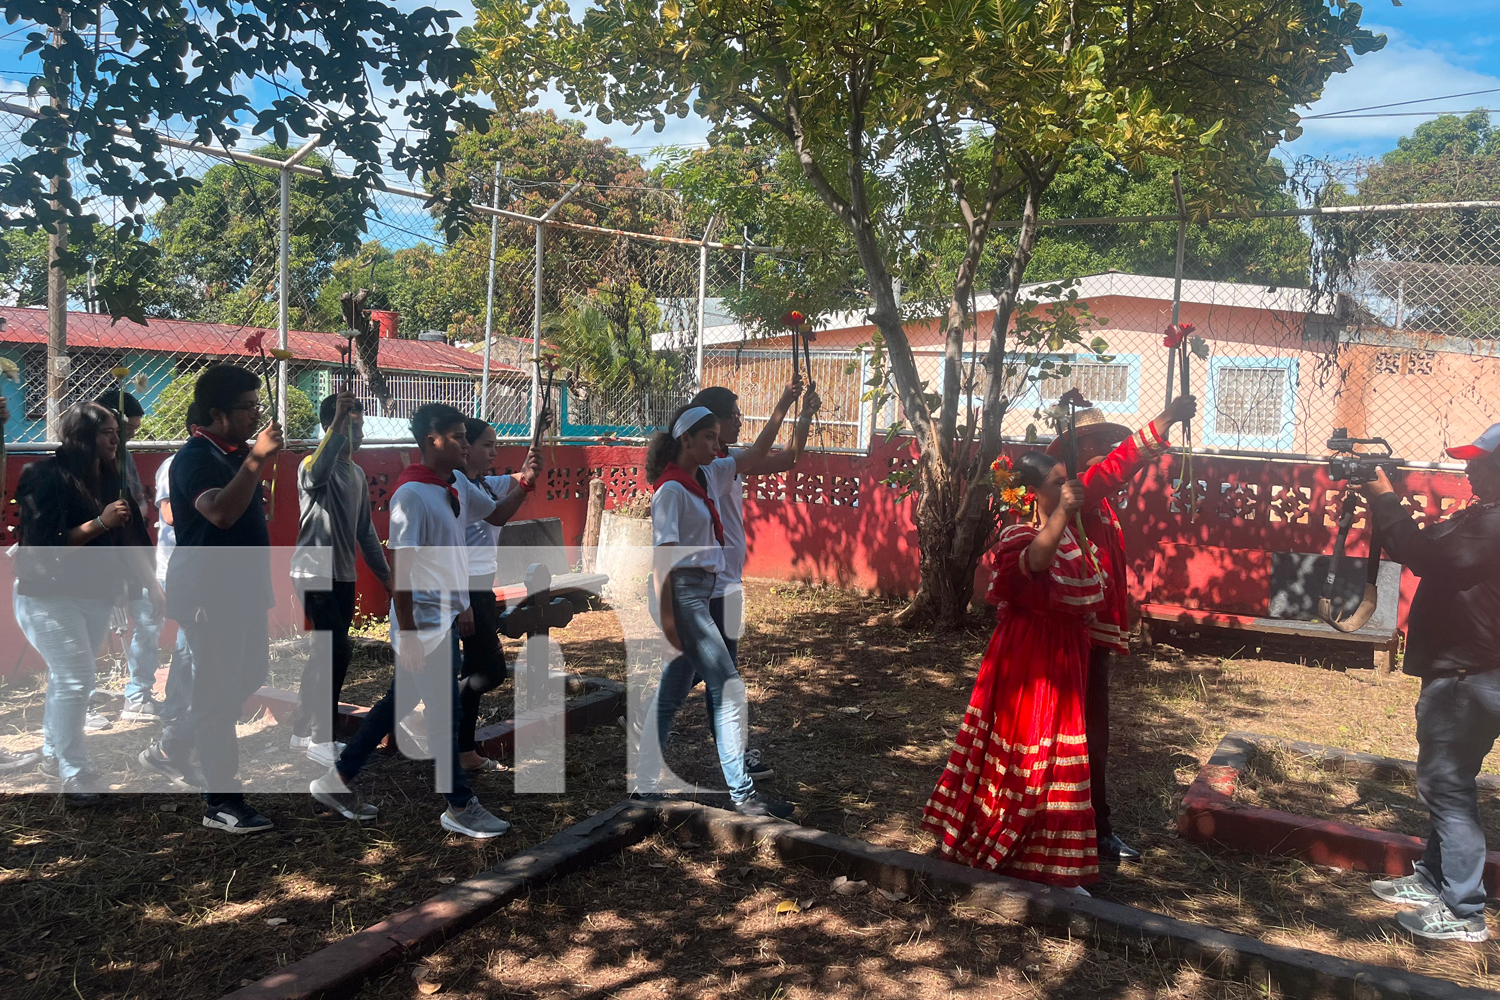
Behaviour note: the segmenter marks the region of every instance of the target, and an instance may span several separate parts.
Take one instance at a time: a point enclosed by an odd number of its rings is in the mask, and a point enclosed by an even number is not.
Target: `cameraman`
[[[1419,907],[1396,914],[1397,924],[1421,938],[1481,942],[1489,936],[1484,914],[1486,842],[1480,818],[1475,778],[1500,732],[1500,424],[1494,424],[1471,445],[1450,449],[1448,455],[1464,460],[1475,502],[1440,524],[1422,530],[1407,513],[1383,469],[1365,489],[1374,521],[1384,535],[1386,552],[1420,579],[1408,616],[1404,672],[1423,678],[1416,710],[1418,743],[1417,792],[1432,816],[1426,851],[1411,876],[1373,882],[1372,891],[1383,900]]]

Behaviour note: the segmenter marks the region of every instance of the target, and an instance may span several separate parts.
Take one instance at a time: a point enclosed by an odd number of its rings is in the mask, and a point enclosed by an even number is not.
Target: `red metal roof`
[[[221,324],[153,318],[144,326],[124,319],[113,323],[108,315],[69,311],[67,338],[70,348],[122,351],[143,351],[235,357],[259,357],[244,346],[247,338],[262,332],[268,349],[278,343],[278,331]],[[483,362],[479,355],[445,343],[398,339],[380,341],[379,356],[381,369],[388,371],[468,375],[482,374]],[[47,340],[47,314],[45,308],[0,307],[0,317],[6,321],[0,344],[45,344]],[[298,361],[338,366],[346,340],[338,334],[292,330],[288,335],[289,348]],[[491,359],[491,372],[522,372],[518,366]]]

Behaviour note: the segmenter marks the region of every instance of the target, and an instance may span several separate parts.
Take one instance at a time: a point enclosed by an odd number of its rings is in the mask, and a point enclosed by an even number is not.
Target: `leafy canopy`
[[[147,223],[142,208],[155,197],[170,201],[198,184],[172,162],[152,130],[159,122],[184,122],[198,143],[235,145],[245,126],[285,148],[293,137],[320,135],[325,146],[353,160],[352,179],[344,183],[366,203],[385,163],[408,176],[439,174],[451,158],[454,123],[482,127],[487,112],[452,88],[473,67],[473,54],[458,45],[449,27],[456,13],[423,6],[408,13],[381,0],[265,0],[252,6],[225,0],[197,0],[192,5],[167,0],[27,0],[5,5],[6,22],[29,22],[27,51],[39,53],[43,71],[30,82],[30,90],[56,98],[64,108],[46,107],[21,135],[22,152],[0,166],[0,227],[32,230],[66,220],[76,245],[61,260],[70,275],[85,269],[84,255],[96,237],[97,208],[74,193],[72,178],[82,177],[104,199],[116,199],[127,216],[116,228],[121,237],[140,243]],[[111,315],[142,319],[140,280],[126,275],[100,293]],[[387,112],[398,111],[416,138],[400,138],[383,154]],[[462,196],[445,217],[452,227],[462,222]],[[48,191],[53,178],[62,179],[58,192]],[[382,98],[376,83],[396,94]],[[252,100],[258,90],[275,96]]]

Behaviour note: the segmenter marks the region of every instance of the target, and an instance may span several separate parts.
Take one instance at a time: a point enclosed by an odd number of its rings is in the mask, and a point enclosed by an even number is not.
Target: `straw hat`
[[[1122,441],[1130,436],[1133,431],[1123,425],[1107,421],[1100,410],[1092,407],[1075,411],[1075,427],[1080,445],[1102,437],[1117,441]],[[1048,445],[1046,450],[1047,454],[1056,458],[1062,458],[1068,445],[1069,434],[1065,431]]]

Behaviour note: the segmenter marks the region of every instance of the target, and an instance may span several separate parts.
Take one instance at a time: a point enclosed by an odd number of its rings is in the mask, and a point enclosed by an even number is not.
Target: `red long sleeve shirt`
[[[1081,514],[1085,532],[1098,551],[1101,571],[1107,582],[1104,604],[1098,608],[1089,630],[1092,646],[1128,653],[1128,590],[1126,576],[1126,557],[1123,531],[1112,501],[1141,464],[1162,454],[1169,444],[1152,423],[1131,435],[1099,462],[1082,472],[1079,477],[1085,491],[1085,502]]]

